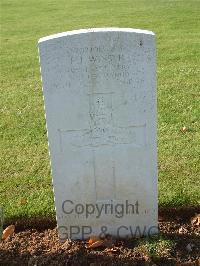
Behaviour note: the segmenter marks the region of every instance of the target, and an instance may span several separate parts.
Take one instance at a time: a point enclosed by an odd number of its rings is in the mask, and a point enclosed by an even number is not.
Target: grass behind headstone
[[[74,29],[94,27],[127,27],[145,29],[154,31],[157,36],[157,67],[158,89],[158,144],[159,158],[158,162],[159,178],[159,204],[173,206],[199,204],[198,191],[200,184],[199,142],[200,136],[199,116],[200,112],[199,93],[199,43],[200,27],[198,20],[200,5],[200,1],[91,1],[42,1],[2,0],[1,5],[1,73],[0,132],[1,136],[0,149],[1,166],[0,173],[0,205],[4,206],[5,215],[7,219],[13,217],[42,215],[43,216],[54,214],[54,209],[44,112],[38,60],[37,41],[41,37],[56,33]],[[186,131],[180,131],[185,125]]]

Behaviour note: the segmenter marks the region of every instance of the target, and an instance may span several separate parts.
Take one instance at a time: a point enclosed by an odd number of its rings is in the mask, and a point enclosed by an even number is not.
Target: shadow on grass
[[[41,212],[41,216],[33,217],[12,217],[8,219],[5,218],[4,223],[4,227],[5,227],[11,224],[15,224],[15,225],[17,232],[28,229],[34,229],[32,228],[39,230],[52,229],[56,227],[56,219],[54,215],[48,216],[44,216]],[[200,206],[182,206],[178,207],[159,207],[158,215],[159,217],[159,221],[165,220],[166,221],[175,220],[180,221],[178,220],[184,221],[182,222],[187,221],[196,214],[200,212]]]

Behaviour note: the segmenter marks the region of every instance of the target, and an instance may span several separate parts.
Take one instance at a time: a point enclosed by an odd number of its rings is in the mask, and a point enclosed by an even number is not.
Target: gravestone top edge
[[[156,35],[152,31],[129,28],[104,27],[73,30],[63,32],[40,38],[38,42],[40,66],[45,107],[45,114],[52,174],[58,234],[61,242],[68,238],[75,239],[85,239],[92,235],[101,236],[105,233],[119,238],[149,235],[157,231],[158,210],[157,189],[157,119],[156,86],[156,50],[155,43]]]
[[[149,35],[154,35],[156,34],[151,31],[138,29],[128,28],[114,28],[116,27],[111,28],[107,27],[109,28],[95,28],[83,29],[68,31],[51,35],[44,37],[40,38],[38,42],[39,44],[43,42],[48,41],[50,40],[59,38],[73,35],[89,33],[107,32],[118,32],[135,33]]]

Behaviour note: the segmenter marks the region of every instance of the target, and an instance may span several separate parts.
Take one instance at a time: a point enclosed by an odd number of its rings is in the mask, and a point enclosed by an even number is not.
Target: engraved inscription
[[[141,141],[140,141],[138,137],[143,135],[144,137],[145,132],[145,129],[146,125],[140,125],[136,126],[132,125],[134,126],[122,127],[115,127],[109,126],[105,128],[106,127],[96,127],[92,129],[74,130],[59,130],[61,141],[61,146],[63,146],[68,137],[71,141],[72,139],[71,144],[72,146],[81,148],[82,147],[97,147],[105,145],[128,144],[134,144],[135,147],[140,147],[145,146],[144,139],[143,137]]]
[[[57,34],[40,40],[39,46],[42,81],[52,170],[58,227],[63,225],[69,228],[75,222],[78,227],[84,226],[86,215],[79,212],[68,214],[63,211],[63,202],[70,199],[75,203],[105,205],[109,212],[96,219],[95,213],[88,216],[87,222],[95,234],[99,234],[103,225],[107,226],[109,234],[115,234],[116,230],[123,224],[127,227],[131,224],[152,227],[156,226],[157,194],[156,182],[157,172],[156,121],[156,88],[155,36],[151,32],[131,29],[104,28],[100,29],[87,29]],[[141,211],[134,221],[130,215],[122,215],[121,220],[114,215],[108,204],[119,205],[127,200],[131,204],[138,200]],[[59,234],[62,240],[66,234],[61,230]],[[122,230],[120,236],[124,237],[128,233]],[[81,238],[81,234],[77,233],[74,238]],[[65,207],[67,212],[69,206],[68,202]]]
[[[109,80],[111,79],[119,82],[125,85],[128,85],[135,82],[136,78],[141,75],[140,82],[144,79],[144,70],[142,67],[142,56],[139,50],[133,54],[131,50],[127,47],[126,48],[127,53],[124,53],[124,49],[109,49],[102,46],[95,46],[88,48],[89,47],[78,48],[76,47],[72,48],[66,47],[65,53],[60,53],[59,48],[57,50],[46,58],[47,64],[46,69],[49,74],[52,70],[59,75],[59,79],[52,79],[53,89],[57,88],[62,87],[61,80],[65,80],[65,86],[69,84],[69,80],[72,81],[81,82],[81,87],[87,87],[95,79],[95,83],[100,83],[102,78],[105,80]],[[51,67],[53,64],[53,68],[48,68],[48,66]],[[144,52],[145,55],[145,49]]]
[[[68,138],[71,145],[75,147],[97,147],[105,145],[128,144],[133,144],[137,147],[141,147],[145,146],[145,132],[146,124],[136,125],[130,125],[125,127],[121,127],[117,126],[113,120],[113,113],[112,98],[113,93],[104,93],[90,94],[88,95],[90,108],[89,112],[90,122],[90,128],[84,129],[77,129],[67,130],[59,129],[61,148],[66,142]]]
[[[124,54],[114,53],[103,54],[101,51],[97,54],[87,54],[89,55],[84,54],[84,56],[81,54],[78,55],[76,54],[70,56],[70,61],[69,68],[67,68],[67,74],[74,77],[75,76],[84,77],[89,83],[91,79],[96,79],[100,75],[107,79],[112,78],[121,81],[125,83],[130,83],[130,70],[129,72],[130,64],[130,58],[125,56]]]
[[[89,100],[89,114],[90,127],[86,129],[78,129],[66,130],[60,129],[58,130],[60,138],[60,146],[61,152],[68,144],[75,148],[91,148],[91,157],[93,168],[93,175],[95,187],[95,197],[96,201],[99,201],[112,199],[116,199],[115,176],[115,162],[112,153],[113,146],[120,145],[131,144],[138,148],[145,147],[145,132],[146,124],[138,125],[131,125],[124,127],[117,126],[113,120],[113,108],[112,99],[114,93],[94,93],[88,94]],[[106,148],[106,153],[109,158],[105,158],[102,153]],[[107,181],[107,192],[104,185]],[[103,171],[101,166],[103,166],[104,171]]]

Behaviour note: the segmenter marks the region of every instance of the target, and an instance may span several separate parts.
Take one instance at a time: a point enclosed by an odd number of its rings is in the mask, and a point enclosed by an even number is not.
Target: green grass
[[[157,258],[168,257],[174,252],[174,249],[176,244],[175,240],[172,240],[165,237],[161,235],[157,236],[156,236],[149,238],[140,239],[139,238],[138,243],[134,249],[134,252],[142,254],[145,256],[155,259]]]
[[[1,67],[0,128],[0,159],[0,205],[4,206],[6,219],[16,217],[28,217],[40,215],[46,216],[54,214],[53,198],[47,142],[39,68],[37,46],[37,40],[41,37],[56,33],[74,29],[93,27],[128,27],[152,30],[157,34],[157,58],[158,98],[158,138],[159,160],[159,206],[195,205],[199,203],[198,191],[200,184],[199,140],[200,94],[199,90],[200,76],[199,66],[200,30],[199,20],[200,6],[200,1],[185,0],[181,1],[140,1],[126,0],[122,1],[112,0],[64,1],[36,0],[1,0]],[[185,125],[189,130],[183,134],[180,129]]]

